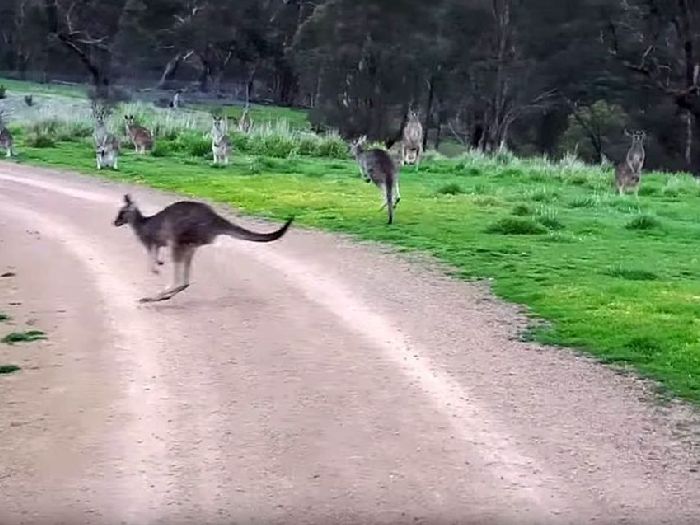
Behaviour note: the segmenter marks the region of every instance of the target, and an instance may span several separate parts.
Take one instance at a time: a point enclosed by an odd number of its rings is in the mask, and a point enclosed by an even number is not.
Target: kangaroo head
[[[632,145],[642,144],[646,137],[645,131],[641,130],[636,130],[630,133],[625,127],[624,134],[632,139]]]
[[[415,109],[411,108],[408,113],[408,120],[411,121],[417,121],[419,120],[417,112],[416,113]]]
[[[350,143],[350,150],[353,156],[357,156],[362,152],[365,145],[367,141],[366,135],[362,135]]]
[[[135,204],[132,200],[129,194],[124,194],[124,205],[119,210],[113,224],[117,227],[134,222],[134,221],[139,215],[139,211]]]
[[[633,135],[633,142],[638,144],[642,144],[646,137],[646,133],[642,130],[638,130],[640,131],[635,131]]]
[[[135,119],[134,115],[125,115],[124,117],[127,128],[130,128],[135,126]]]
[[[225,131],[225,122],[222,116],[216,115],[214,117],[213,115],[212,133],[217,136],[223,135]]]

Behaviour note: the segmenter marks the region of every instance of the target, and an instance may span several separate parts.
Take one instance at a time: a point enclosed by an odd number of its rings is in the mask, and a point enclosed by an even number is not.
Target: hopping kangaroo
[[[385,151],[381,149],[373,149],[365,150],[364,147],[367,139],[365,135],[352,142],[350,146],[351,152],[358,162],[361,174],[363,178],[366,182],[373,182],[382,192],[382,197],[383,203],[381,209],[387,206],[388,216],[388,224],[393,224],[394,209],[400,200],[399,181],[399,174],[389,154]]]
[[[108,113],[107,109],[103,107],[99,108],[93,105],[93,114],[95,121],[95,131],[94,133],[97,170],[99,170],[103,167],[111,167],[117,171],[118,168],[119,141],[115,135],[107,131],[105,124],[105,119]]]
[[[281,238],[286,232],[294,218],[289,218],[280,229],[270,233],[259,233],[248,230],[231,222],[219,215],[209,206],[200,202],[182,201],[173,203],[152,216],[144,216],[127,193],[124,197],[124,204],[118,212],[113,223],[117,228],[128,223],[149,254],[149,270],[158,274],[157,265],[163,264],[159,259],[159,250],[164,247],[169,247],[174,268],[172,285],[157,295],[140,299],[140,302],[152,302],[168,300],[189,287],[191,264],[196,248],[213,243],[218,236],[224,235],[255,242],[269,242]]]
[[[134,146],[136,153],[145,153],[146,149],[151,150],[153,146],[153,141],[152,134],[145,128],[135,124],[135,120],[134,115],[125,115],[125,119],[126,131]]]
[[[423,128],[415,111],[411,110],[409,113],[408,120],[404,127],[401,148],[401,165],[405,164],[418,165],[423,153]]]
[[[0,112],[0,149],[5,150],[5,156],[9,159],[13,154],[13,138],[11,133],[5,125],[2,112]]]
[[[214,163],[222,162],[228,165],[231,148],[231,142],[226,132],[226,122],[222,116],[213,116],[213,121],[211,133],[212,137],[212,148]]]
[[[627,153],[625,160],[617,165],[615,171],[615,187],[620,195],[628,189],[633,189],[637,197],[641,180],[641,173],[645,158],[645,151],[643,145],[646,135],[644,131],[636,131],[631,134],[625,130],[625,134],[632,137],[632,143]]]

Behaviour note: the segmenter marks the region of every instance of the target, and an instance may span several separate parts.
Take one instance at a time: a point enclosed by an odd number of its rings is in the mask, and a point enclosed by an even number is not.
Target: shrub
[[[52,136],[44,132],[30,132],[27,137],[25,142],[28,146],[38,148],[51,148],[56,146],[56,142]]]
[[[620,265],[616,265],[608,269],[605,273],[606,274],[613,277],[617,277],[628,280],[637,281],[646,281],[657,280],[658,276],[653,272],[645,270],[629,268],[625,268]]]
[[[500,220],[486,229],[486,233],[509,235],[532,235],[543,234],[547,232],[546,228],[534,221],[529,219],[525,219],[509,217]]]
[[[532,215],[532,211],[528,206],[521,204],[516,206],[515,206],[512,211],[512,215],[517,216],[527,216]]]
[[[659,220],[652,216],[643,214],[636,217],[627,223],[625,227],[630,230],[649,230],[657,228],[661,225]]]
[[[452,182],[454,183],[449,183],[442,186],[436,191],[437,194],[450,195],[456,195],[464,193],[464,191],[459,184]]]

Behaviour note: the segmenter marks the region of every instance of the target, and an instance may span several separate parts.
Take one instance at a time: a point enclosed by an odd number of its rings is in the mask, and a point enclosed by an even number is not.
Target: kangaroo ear
[[[130,205],[133,203],[133,202],[129,194],[125,194],[124,196],[124,200],[125,204]]]

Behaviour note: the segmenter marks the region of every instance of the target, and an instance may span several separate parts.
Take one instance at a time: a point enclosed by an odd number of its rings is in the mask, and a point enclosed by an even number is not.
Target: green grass
[[[0,340],[0,342],[11,345],[18,343],[25,342],[31,342],[39,340],[45,340],[47,335],[43,332],[38,330],[30,330],[25,332],[13,332],[6,335]]]
[[[0,375],[5,374],[10,374],[18,371],[22,369],[18,366],[14,365],[0,365]]]
[[[14,93],[29,94],[59,95],[65,97],[82,98],[86,96],[86,91],[84,87],[55,84],[43,84],[27,81],[9,79],[0,77],[0,84],[5,86],[8,94]]]
[[[273,124],[282,121],[287,123],[290,128],[298,130],[306,130],[310,129],[310,123],[308,119],[308,112],[302,109],[288,108],[255,104],[251,104],[249,113],[254,125],[265,124]],[[244,106],[218,106],[211,104],[199,104],[193,106],[199,109],[210,112],[215,111],[221,111],[227,116],[237,120],[242,115]]]
[[[299,225],[319,227],[430,254],[456,267],[463,279],[493,278],[493,292],[507,300],[528,306],[533,316],[548,321],[533,327],[527,335],[538,342],[580,348],[607,362],[634,365],[641,375],[657,379],[677,395],[700,402],[700,258],[694,250],[700,240],[700,186],[688,176],[645,175],[639,197],[614,195],[611,171],[587,167],[569,157],[557,164],[540,159],[520,160],[506,154],[491,158],[473,153],[448,159],[435,154],[416,169],[404,169],[401,174],[401,201],[393,227],[386,227],[384,214],[377,210],[377,189],[360,181],[357,166],[344,155],[319,157],[317,151],[289,150],[284,138],[245,138],[247,147],[235,149],[230,166],[212,168],[202,139],[192,135],[173,133],[157,156],[136,157],[128,148],[120,158],[120,172],[101,171],[102,176],[229,204],[251,214],[279,218],[295,215]],[[30,147],[31,134],[18,129],[18,162],[59,167],[96,174],[89,138],[74,140],[59,136],[52,147]]]

